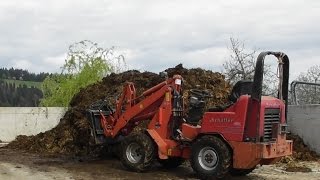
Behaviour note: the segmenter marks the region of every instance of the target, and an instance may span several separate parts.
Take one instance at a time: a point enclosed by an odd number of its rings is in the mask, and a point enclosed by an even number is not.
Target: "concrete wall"
[[[315,151],[320,154],[320,105],[293,105],[288,107],[288,120],[289,130],[293,133],[299,135],[309,147],[310,149]]]
[[[34,107],[0,107],[0,142],[9,142],[15,139],[16,135],[34,135],[51,129],[57,125],[61,117],[63,116],[67,109],[59,107],[42,108]],[[310,148],[320,154],[320,140],[317,138],[320,138],[320,105],[306,105],[302,106],[300,105],[298,106],[289,106],[288,113],[288,122],[289,128],[291,132],[300,136]]]
[[[43,132],[51,129],[57,125],[60,119],[64,114],[66,112],[66,108],[56,107],[51,107],[47,108],[41,107],[0,107],[0,141],[7,142],[14,140],[17,135],[35,135],[41,132]]]

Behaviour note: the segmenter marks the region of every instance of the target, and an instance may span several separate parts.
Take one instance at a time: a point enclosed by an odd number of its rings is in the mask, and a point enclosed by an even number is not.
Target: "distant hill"
[[[26,81],[43,82],[45,78],[50,74],[42,72],[37,74],[35,73],[31,73],[26,70],[21,69],[17,69],[11,68],[10,69],[4,68],[0,68],[0,79],[18,80]]]
[[[0,106],[5,107],[3,106],[20,107],[35,107],[39,105],[40,100],[43,96],[41,89],[41,85],[43,81],[50,73],[31,73],[26,70],[9,68],[11,69],[4,68],[0,68]]]
[[[2,81],[13,84],[15,84],[16,87],[18,87],[21,85],[22,86],[26,85],[29,88],[33,87],[36,88],[41,89],[41,86],[42,82],[28,81],[19,80],[9,79],[2,79]]]

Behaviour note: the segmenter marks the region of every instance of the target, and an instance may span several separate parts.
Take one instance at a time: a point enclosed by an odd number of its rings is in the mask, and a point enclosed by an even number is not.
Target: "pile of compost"
[[[118,97],[122,91],[124,83],[128,81],[134,83],[137,91],[137,95],[139,95],[146,90],[165,80],[165,79],[157,74],[149,72],[140,72],[135,70],[132,70],[117,74],[110,74],[97,83],[89,86],[75,95],[71,101],[69,109],[56,127],[43,133],[33,136],[19,136],[7,146],[10,148],[15,149],[21,149],[29,152],[33,152],[45,154],[62,154],[85,155],[90,154],[95,152],[97,148],[93,144],[93,140],[90,133],[90,127],[89,122],[86,117],[86,111],[91,104],[102,99],[106,99],[110,102],[115,102],[116,97]],[[166,70],[170,78],[175,74],[180,74],[183,78],[184,97],[188,95],[188,89],[195,88],[207,89],[214,96],[209,101],[210,106],[219,105],[226,103],[230,93],[231,87],[222,74],[199,68],[193,69],[186,69],[180,64],[177,66]]]
[[[293,155],[291,156],[283,157],[280,162],[286,164],[285,168],[284,170],[288,172],[311,172],[312,170],[308,167],[303,164],[303,161],[319,161],[320,157],[317,153],[309,149],[309,147],[304,143],[302,138],[297,135],[291,134],[287,135],[287,139],[293,140]]]
[[[314,161],[319,159],[320,157],[317,153],[309,149],[309,147],[304,143],[302,138],[297,135],[290,134],[287,138],[293,140],[293,159],[297,161]]]

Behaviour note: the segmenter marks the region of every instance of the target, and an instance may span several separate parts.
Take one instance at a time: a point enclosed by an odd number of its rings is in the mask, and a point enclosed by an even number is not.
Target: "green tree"
[[[125,68],[124,56],[120,55],[118,56],[114,55],[114,47],[108,49],[100,48],[97,44],[90,41],[85,40],[74,44],[69,47],[69,51],[61,72],[60,74],[53,74],[47,77],[44,81],[42,85],[43,95],[45,96],[41,100],[41,106],[62,106],[67,107],[73,96],[80,91],[81,88],[83,88],[100,80],[106,75],[112,72],[116,72],[122,69],[119,67]]]

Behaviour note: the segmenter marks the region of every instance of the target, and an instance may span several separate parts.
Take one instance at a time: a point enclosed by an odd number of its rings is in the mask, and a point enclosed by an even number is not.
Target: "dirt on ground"
[[[101,158],[86,157],[86,158],[57,155],[44,156],[44,155],[9,149],[7,148],[0,148],[0,180],[7,180],[23,179],[28,180],[38,179],[53,180],[93,180],[116,179],[120,180],[153,179],[175,180],[182,179],[197,179],[196,175],[187,163],[177,168],[169,170],[163,168],[158,164],[154,164],[151,170],[143,173],[130,172],[123,167],[118,159],[113,156],[105,156]],[[311,169],[311,172],[285,172],[285,164],[282,163],[268,166],[258,166],[253,172],[246,176],[238,177],[233,177],[229,175],[224,179],[233,180],[272,180],[276,179],[281,180],[315,180],[319,179],[320,171],[320,162],[299,162],[299,166],[305,166]]]
[[[122,91],[123,85],[127,82],[134,82],[138,96],[144,91],[165,80],[164,78],[157,74],[149,72],[140,72],[135,70],[131,70],[118,74],[111,74],[102,79],[102,81],[87,87],[74,96],[70,104],[70,108],[66,113],[57,126],[51,130],[34,136],[19,136],[7,146],[10,148],[15,149],[22,149],[31,152],[46,154],[56,154],[56,153],[80,155],[95,154],[100,150],[99,147],[92,146],[93,142],[90,132],[89,120],[86,117],[86,111],[91,104],[102,99],[106,99],[110,104],[114,104],[116,97],[118,97]],[[227,102],[228,95],[230,94],[231,87],[222,74],[198,68],[194,69],[186,69],[180,64],[175,67],[167,69],[168,77],[171,77],[176,74],[182,75],[183,81],[184,97],[188,97],[188,90],[197,86],[197,88],[210,90],[209,91],[214,97],[209,99],[209,105],[212,106],[219,104],[223,104]]]

